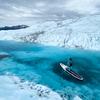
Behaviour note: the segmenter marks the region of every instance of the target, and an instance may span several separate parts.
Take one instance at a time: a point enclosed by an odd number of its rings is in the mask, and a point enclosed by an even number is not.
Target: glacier
[[[100,27],[99,29],[100,23],[100,15],[89,15],[87,16],[77,18],[58,21],[44,21],[38,22],[34,21],[27,24],[27,25],[31,27],[29,27],[25,29],[17,30],[0,31],[0,39],[3,40],[10,40],[19,41],[30,42],[42,44],[44,45],[57,46],[68,48],[74,48],[98,50],[100,49],[100,43],[99,45],[100,39],[100,35],[99,37],[100,31]]]
[[[61,100],[93,100],[91,99],[99,100],[100,96],[100,88],[99,84],[100,82],[100,78],[97,76],[100,76],[99,67],[100,63],[99,62],[100,54],[99,49],[100,51],[100,15],[96,14],[94,15],[90,15],[82,17],[79,17],[72,19],[53,21],[54,20],[48,21],[41,21],[39,22],[35,21],[27,23],[14,23],[12,22],[3,24],[1,22],[0,27],[3,27],[7,25],[10,26],[24,24],[30,26],[26,28],[18,30],[1,30],[0,33],[0,54],[2,55],[6,55],[2,58],[0,58],[0,93],[0,100],[14,100],[15,97],[17,97],[16,100],[26,100],[24,99],[31,100],[56,100],[54,99]],[[86,80],[82,83],[75,80],[70,77],[66,77],[62,71],[59,67],[59,62],[65,62],[65,64],[69,56],[73,57],[76,70],[85,77]],[[49,90],[49,95],[48,93]],[[6,92],[6,97],[5,95]]]

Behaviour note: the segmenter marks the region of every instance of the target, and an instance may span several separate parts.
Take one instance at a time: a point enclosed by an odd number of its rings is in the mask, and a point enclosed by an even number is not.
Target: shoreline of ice
[[[34,82],[34,84],[30,82],[26,81],[25,82],[21,82],[21,81],[18,77],[14,76],[11,76],[4,75],[0,76],[0,85],[1,83],[0,88],[1,86],[0,91],[0,100],[14,100],[15,96],[16,98],[16,100],[48,100],[46,99],[51,100],[57,100],[55,99],[59,100],[62,100],[59,94],[53,91],[49,88],[40,84],[35,84]]]
[[[26,81],[20,80],[17,76],[5,75],[1,75],[0,78],[0,85],[1,83],[0,88],[0,100],[14,100],[16,97],[16,100],[48,100],[46,99],[51,100],[63,100],[63,98],[57,93],[52,90],[46,86],[40,85],[42,84],[37,84]],[[76,96],[72,99],[75,100],[83,100],[78,96]],[[67,100],[66,98],[65,100]]]

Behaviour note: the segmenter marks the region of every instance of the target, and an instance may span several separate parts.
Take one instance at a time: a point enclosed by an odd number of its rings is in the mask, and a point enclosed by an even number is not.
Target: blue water
[[[80,96],[83,100],[100,100],[100,52],[98,51],[92,51],[77,49],[79,50],[73,49],[67,49],[56,47],[43,46],[43,45],[28,43],[22,43],[11,41],[0,41],[0,52],[4,52],[9,54],[10,56],[4,59],[1,59],[0,62],[0,75],[4,75],[9,72],[9,73],[13,74],[26,81],[27,80],[29,81],[38,83],[47,86],[57,92],[62,96],[64,96],[69,100],[76,95]],[[60,62],[62,62],[66,64],[69,57],[72,57],[73,59],[73,70],[77,71],[78,73],[84,77],[84,81],[79,81],[69,75],[68,75],[63,71],[59,65]]]

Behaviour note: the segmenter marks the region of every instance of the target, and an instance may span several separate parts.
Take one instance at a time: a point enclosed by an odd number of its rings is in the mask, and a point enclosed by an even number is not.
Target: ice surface
[[[28,22],[29,28],[18,30],[1,31],[0,34],[0,39],[3,40],[11,40],[22,41],[33,42],[42,44],[47,45],[59,46],[69,48],[78,48],[85,49],[100,50],[100,43],[99,45],[100,39],[100,20],[100,15],[90,15],[83,17],[74,19],[70,19],[62,21],[56,21],[38,22],[32,22],[31,21],[30,26]]]
[[[82,100],[80,97],[76,96],[75,96],[73,100]]]
[[[41,85],[47,89],[55,93],[57,93],[58,97],[60,96],[61,100],[67,100],[65,99],[72,100],[76,98],[82,98],[82,100],[89,100],[96,99],[100,98],[100,76],[99,78],[100,74],[99,70],[100,70],[99,65],[100,67],[100,60],[99,62],[100,56],[100,52],[95,51],[81,50],[76,50],[66,49],[57,47],[53,47],[45,46],[31,43],[23,43],[19,42],[19,43],[12,41],[0,41],[0,51],[1,51],[10,55],[11,56],[1,60],[0,61],[0,76],[1,76],[7,75],[11,77],[11,79],[16,80],[16,78],[12,79],[13,75],[16,77],[17,77],[17,83],[21,84],[20,88],[21,87],[24,92],[23,87],[26,89],[27,86],[26,83],[29,84],[33,84],[32,87],[34,87],[33,89],[34,91],[34,88],[40,93],[41,92],[37,90],[39,89],[41,90],[40,85]],[[70,76],[65,73],[64,72],[59,65],[60,62],[67,64],[67,61],[69,57],[72,57],[73,61],[73,70],[74,70],[84,77],[84,81],[79,81]],[[34,94],[33,98],[37,97],[38,96]],[[36,86],[40,87],[37,89],[35,87],[38,87]],[[25,89],[27,95],[28,94],[26,90]],[[3,82],[6,83],[10,83],[8,82]],[[26,93],[22,94],[26,97],[24,94]],[[24,84],[25,86],[25,87],[23,86]],[[3,86],[2,90],[4,88]],[[28,91],[29,89],[29,88],[27,89]],[[43,87],[42,91],[44,89]],[[1,84],[3,81],[2,79],[2,81]],[[16,81],[14,81],[15,82],[16,84]],[[44,91],[43,94],[44,96]],[[27,98],[29,97],[28,95]]]
[[[36,23],[38,22],[28,23],[29,27],[25,29],[18,30],[0,31],[0,40],[14,40],[12,41],[0,41],[0,50],[1,54],[4,54],[11,55],[6,58],[0,60],[0,94],[0,100],[14,100],[15,96],[17,100],[36,100],[48,100],[46,99],[55,100],[55,99],[60,100],[64,99],[64,100],[68,99],[69,100],[82,100],[80,99],[86,100],[99,99],[100,97],[100,78],[97,76],[100,76],[99,68],[100,64],[99,57],[100,59],[100,52],[89,51],[85,51],[82,49],[100,50],[100,15],[91,15],[80,18],[61,21],[51,21]],[[79,73],[83,75],[86,80],[82,83],[75,80],[70,77],[65,75],[59,67],[59,62],[63,62],[66,63],[66,59],[70,58],[68,57],[73,57],[74,61],[75,67]],[[68,48],[81,48],[77,50],[61,49],[63,48],[53,47],[48,47],[36,44],[31,45],[33,44],[19,43],[13,41],[22,41],[43,44],[43,45],[47,45],[58,46]],[[7,74],[11,74],[10,76]],[[50,92],[48,95],[48,91]],[[14,74],[15,76],[12,75]],[[41,93],[42,90],[42,95]]]
[[[12,76],[10,75],[3,75],[1,76],[0,77],[0,100],[16,100],[14,99],[19,100],[62,100],[59,94],[53,91],[49,88],[40,84],[36,84],[31,82],[25,81],[26,82],[21,82],[21,80],[17,77],[13,75]]]

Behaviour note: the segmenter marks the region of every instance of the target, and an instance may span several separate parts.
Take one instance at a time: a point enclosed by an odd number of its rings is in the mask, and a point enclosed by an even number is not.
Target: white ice
[[[95,50],[100,50],[100,15],[89,15],[84,17],[73,19],[69,19],[62,21],[52,21],[40,22],[36,22],[30,23],[30,27],[25,29],[15,30],[4,31],[0,31],[0,40],[6,40],[23,41],[34,42],[46,45],[59,46],[61,47],[72,48],[90,49]],[[29,26],[29,23],[28,24]]]

